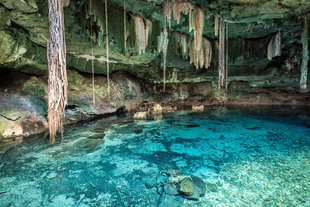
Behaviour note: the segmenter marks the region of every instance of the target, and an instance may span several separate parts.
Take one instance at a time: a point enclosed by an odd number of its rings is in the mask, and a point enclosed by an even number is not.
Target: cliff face
[[[253,1],[241,0],[215,1],[195,0],[187,1],[194,7],[201,7],[204,12],[204,22],[203,35],[212,45],[212,58],[210,67],[197,69],[192,65],[186,52],[182,54],[182,49],[188,50],[193,33],[189,31],[189,16],[181,13],[179,23],[173,18],[174,8],[172,14],[171,27],[168,31],[167,74],[167,92],[162,95],[162,54],[158,45],[162,42],[160,35],[163,28],[163,15],[162,0],[144,0],[126,1],[126,49],[124,45],[124,0],[109,0],[108,11],[108,25],[110,56],[110,69],[115,95],[112,100],[107,98],[105,81],[106,67],[105,32],[103,25],[105,21],[103,0],[81,0],[71,2],[65,10],[65,21],[67,53],[67,63],[69,79],[69,103],[68,122],[83,119],[95,114],[102,114],[124,108],[128,110],[136,109],[142,101],[157,101],[170,105],[179,104],[181,99],[186,104],[309,104],[309,92],[299,93],[300,66],[302,58],[301,39],[302,23],[301,19],[309,15],[310,3],[291,0],[276,1],[272,0],[261,0]],[[0,0],[0,93],[2,102],[0,108],[0,137],[9,137],[29,134],[24,123],[33,123],[39,133],[46,125],[45,93],[47,69],[46,46],[49,33],[47,2],[36,0]],[[221,15],[228,24],[228,88],[227,92],[217,89],[218,71],[218,38],[214,32],[216,15]],[[268,45],[278,32],[281,36],[282,55],[268,59]],[[142,39],[136,33],[138,19],[143,22],[147,36],[145,54],[136,42]],[[97,99],[97,107],[91,107],[92,87],[90,77],[93,58],[96,77],[95,86]],[[181,43],[181,38],[185,39],[186,44]],[[15,101],[20,104],[10,104]]]

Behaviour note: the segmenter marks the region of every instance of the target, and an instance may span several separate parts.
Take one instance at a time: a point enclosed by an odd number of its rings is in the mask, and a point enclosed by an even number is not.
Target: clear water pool
[[[66,128],[63,144],[50,145],[48,137],[41,136],[24,139],[21,143],[12,142],[0,144],[0,206],[191,206],[310,206],[310,114],[308,110],[277,110],[273,108],[266,110],[214,109],[203,112],[191,112],[187,111],[164,115],[160,121],[135,121],[112,117],[72,126]],[[197,201],[171,195],[167,202],[159,192],[157,185],[163,177],[163,172],[168,170],[178,170],[185,174],[198,176],[205,181],[207,188],[206,194]]]

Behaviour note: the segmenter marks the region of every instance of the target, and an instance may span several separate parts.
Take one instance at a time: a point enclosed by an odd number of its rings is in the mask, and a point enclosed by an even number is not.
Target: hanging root
[[[95,107],[95,97],[94,82],[94,61],[93,46],[92,39],[91,37],[91,42],[92,56],[92,61],[91,59],[92,63],[92,92],[93,104]],[[91,19],[90,24],[91,36],[92,38],[93,34],[93,31],[92,26],[93,22],[92,19],[94,18],[90,17]],[[90,0],[90,11],[92,8],[92,1]]]
[[[124,0],[124,50],[126,53],[127,41],[127,35],[126,20],[126,0]]]
[[[64,32],[63,10],[64,2],[61,0],[48,0],[49,18],[49,23],[50,25],[49,29],[50,37],[47,47],[48,73],[48,121],[50,137],[50,142],[53,143],[55,142],[55,136],[57,131],[62,132],[63,128],[63,124],[62,120],[65,107],[67,103],[67,84],[66,61],[66,52]]]
[[[168,45],[168,33],[166,23],[167,21],[169,25],[169,28],[171,28],[171,0],[164,0],[163,3],[163,9],[164,17],[163,22],[164,20],[163,38],[163,44],[162,48],[163,54],[163,90],[165,93],[166,87],[166,60]]]
[[[167,29],[165,24],[164,31],[164,36],[163,51],[163,90],[164,92],[166,88],[165,84],[166,86],[166,62],[167,50],[168,46],[167,41],[168,34]]]
[[[107,0],[105,0],[105,18],[106,22],[105,20],[106,37],[106,47],[107,63],[107,73],[106,71],[107,77],[108,86],[107,88],[108,94],[108,98],[110,98],[110,86],[109,69],[109,45],[108,28],[108,24],[107,7]]]
[[[220,16],[219,29],[219,66],[218,71],[219,69],[218,89],[219,89],[224,86],[225,72],[225,22],[223,18],[221,17]]]
[[[226,23],[226,65],[225,72],[226,70],[225,79],[225,88],[226,92],[228,89],[228,23]]]

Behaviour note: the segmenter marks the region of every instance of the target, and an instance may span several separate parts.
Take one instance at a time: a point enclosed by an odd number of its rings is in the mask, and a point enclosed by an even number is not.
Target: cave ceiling
[[[215,40],[218,38],[214,35],[214,19],[216,14],[220,14],[229,24],[228,34],[230,39],[237,38],[253,39],[256,38],[265,37],[274,33],[279,30],[285,32],[284,36],[288,39],[292,36],[290,45],[299,40],[295,36],[301,29],[301,18],[309,14],[310,8],[310,0],[305,0],[301,1],[291,0],[230,0],[226,1],[218,0],[214,1],[204,0],[190,0],[191,4],[201,7],[205,12],[205,24],[203,32],[204,37]],[[0,24],[0,31],[7,35],[9,39],[15,38],[14,47],[7,51],[15,54],[10,56],[0,59],[0,63],[4,67],[20,68],[28,65],[37,67],[44,71],[46,70],[46,61],[43,54],[47,41],[49,37],[48,24],[48,17],[47,2],[40,0],[0,0],[0,16],[2,20]],[[105,53],[103,47],[97,44],[90,45],[91,39],[89,29],[90,22],[86,11],[89,7],[90,0],[83,0],[75,1],[71,0],[69,7],[65,9],[66,40],[68,56],[68,65],[83,72],[89,72],[89,65],[90,55],[94,53],[95,59],[95,64],[98,69],[99,73],[104,73]],[[112,71],[122,67],[126,67],[130,71],[133,65],[143,66],[147,67],[158,58],[155,41],[149,45],[145,54],[140,55],[131,51],[123,53],[123,18],[122,14],[124,6],[124,0],[109,0],[109,25],[111,56]],[[139,15],[153,22],[153,27],[152,38],[155,39],[163,27],[163,13],[162,4],[163,0],[126,0],[126,8],[128,15]],[[168,32],[177,32],[192,35],[188,30],[188,17],[182,14],[179,25],[172,17],[171,28]],[[93,0],[93,2],[98,2],[103,4],[104,0]],[[130,24],[127,29],[130,30]]]

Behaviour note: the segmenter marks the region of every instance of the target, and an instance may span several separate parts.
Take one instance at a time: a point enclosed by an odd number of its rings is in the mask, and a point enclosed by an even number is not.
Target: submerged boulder
[[[191,176],[194,186],[194,194],[191,196],[187,198],[192,199],[198,200],[200,196],[201,197],[204,196],[206,192],[206,188],[205,183],[201,178],[195,176]]]
[[[135,119],[146,119],[147,114],[145,113],[147,112],[136,112],[133,117]]]
[[[184,199],[180,196],[175,196],[171,195],[164,193],[166,194],[163,194],[160,198],[160,200],[157,206],[160,207],[167,207],[167,206],[171,207],[175,207],[182,206],[183,202],[184,204]]]
[[[193,181],[191,178],[192,177],[187,177],[185,178],[179,183],[178,188],[179,192],[187,196],[192,196],[194,193],[194,187],[195,189]]]
[[[138,128],[139,129],[134,129],[134,133],[136,134],[140,134],[144,131],[142,129]]]
[[[104,139],[105,135],[105,133],[96,133],[87,137],[89,138],[87,139]]]

